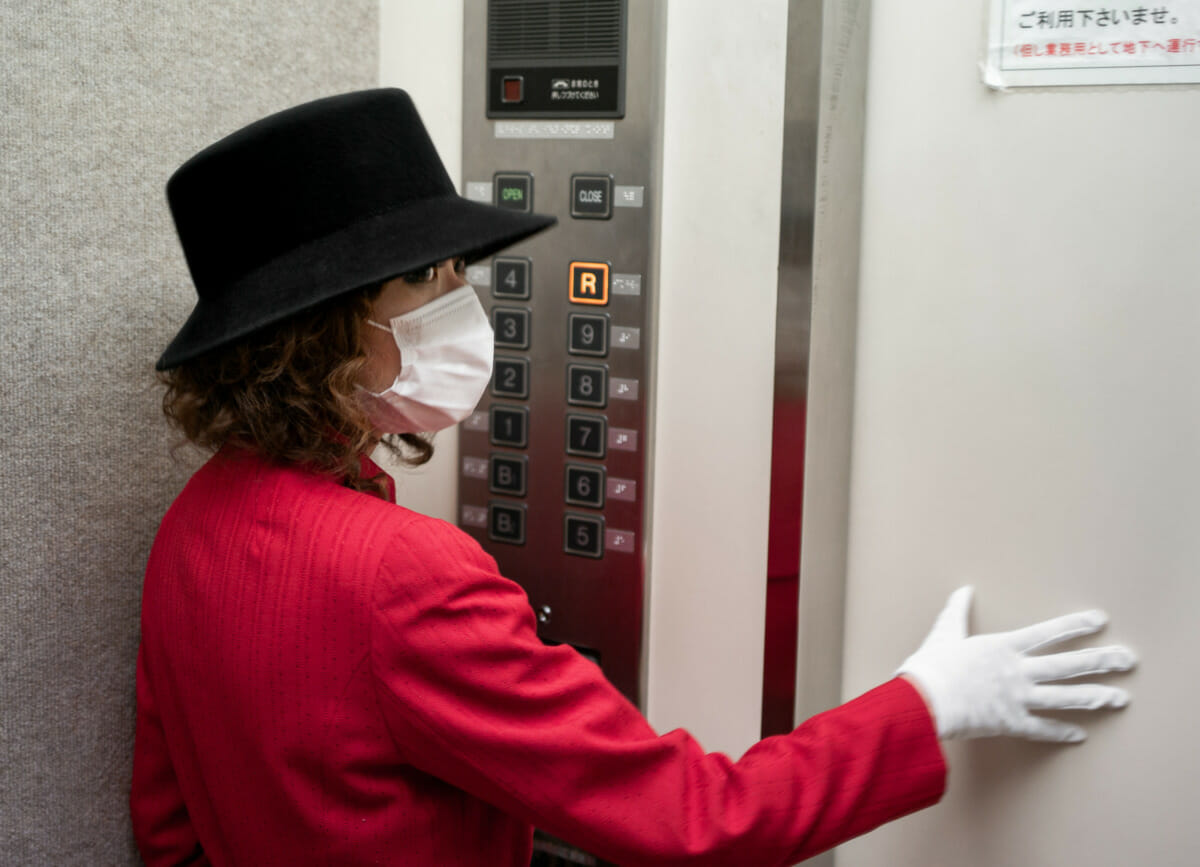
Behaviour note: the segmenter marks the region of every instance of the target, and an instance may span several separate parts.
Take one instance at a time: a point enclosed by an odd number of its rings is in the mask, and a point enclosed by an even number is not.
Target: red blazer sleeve
[[[162,725],[146,670],[142,649],[139,648],[136,679],[137,706],[130,807],[134,835],[141,855],[148,867],[209,864],[191,823],[168,752]]]
[[[925,703],[907,682],[895,680],[843,706],[813,718],[788,735],[763,739],[735,763],[722,754],[708,753],[683,729],[659,736],[632,705],[606,681],[595,666],[568,647],[545,647],[536,636],[533,614],[523,590],[498,574],[494,563],[470,537],[447,525],[435,524],[426,532],[400,534],[384,559],[375,590],[370,659],[379,702],[396,745],[408,762],[549,832],[623,865],[788,865],[900,816],[938,801],[944,789],[945,765]]]

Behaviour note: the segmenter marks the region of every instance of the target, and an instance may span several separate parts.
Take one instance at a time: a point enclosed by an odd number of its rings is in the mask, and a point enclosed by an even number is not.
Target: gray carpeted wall
[[[151,366],[192,306],[193,291],[166,208],[163,187],[170,172],[199,148],[256,117],[311,98],[375,85],[378,74],[378,0],[340,0],[336,3],[235,0],[213,3],[0,2],[0,209],[0,613],[0,865],[137,864],[127,816],[141,576],[157,522],[197,461],[194,454],[173,461]]]

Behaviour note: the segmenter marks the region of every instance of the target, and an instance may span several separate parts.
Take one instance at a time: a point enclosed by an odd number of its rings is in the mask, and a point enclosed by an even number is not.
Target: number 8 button
[[[570,364],[567,368],[567,404],[604,408],[607,403],[607,369],[603,367],[577,364]]]

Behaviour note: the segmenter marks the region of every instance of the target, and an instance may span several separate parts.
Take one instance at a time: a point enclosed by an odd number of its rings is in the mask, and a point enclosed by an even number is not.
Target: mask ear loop
[[[397,381],[403,374],[404,370],[411,367],[414,361],[411,354],[412,350],[408,343],[402,341],[397,337],[395,329],[390,326],[382,324],[370,319],[366,319],[367,324],[386,332],[395,339],[401,358],[401,372],[397,374]]]

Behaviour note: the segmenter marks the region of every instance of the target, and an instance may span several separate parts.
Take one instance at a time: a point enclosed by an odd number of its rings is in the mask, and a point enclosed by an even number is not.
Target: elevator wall
[[[993,740],[949,745],[949,790],[942,805],[841,847],[840,867],[947,865],[1050,867],[1056,865],[1193,864],[1200,858],[1200,831],[1192,815],[1200,790],[1200,766],[1191,723],[1199,707],[1193,690],[1200,555],[1200,346],[1194,337],[1200,318],[1200,244],[1197,88],[1191,86],[1036,89],[1001,94],[979,81],[987,5],[981,0],[921,0],[914,4],[871,4],[862,239],[843,694],[850,696],[885,678],[920,642],[949,591],[967,581],[977,585],[974,630],[1002,630],[1081,608],[1103,606],[1114,618],[1104,643],[1128,643],[1140,653],[1143,667],[1131,677],[1113,678],[1134,693],[1129,709],[1088,719],[1089,742],[1072,748]]]
[[[255,118],[308,99],[376,84],[379,3],[360,0],[328,4],[238,0],[209,4],[101,4],[70,0],[53,4],[10,1],[0,4],[0,145],[4,233],[0,233],[0,599],[0,864],[137,864],[127,818],[134,707],[134,672],[142,572],[159,519],[199,459],[186,450],[173,460],[153,371],[154,361],[191,309],[194,294],[165,203],[164,186],[170,172],[201,147]]]

